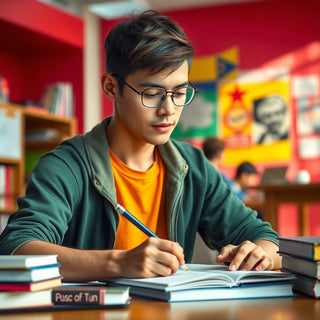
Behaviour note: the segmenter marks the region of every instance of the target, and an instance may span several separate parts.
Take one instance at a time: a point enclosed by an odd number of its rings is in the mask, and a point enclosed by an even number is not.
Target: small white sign
[[[319,95],[319,79],[317,75],[311,75],[307,76],[297,76],[293,77],[292,84],[292,94],[294,98],[298,98],[305,97],[315,96]]]
[[[21,113],[17,111],[12,115],[7,114],[7,110],[3,108],[0,108],[0,157],[13,158],[17,159],[21,157]]]

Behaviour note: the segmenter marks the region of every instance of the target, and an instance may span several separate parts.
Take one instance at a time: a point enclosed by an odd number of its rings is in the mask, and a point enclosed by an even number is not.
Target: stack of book
[[[297,279],[294,285],[294,290],[318,299],[320,298],[320,237],[291,237],[287,238],[280,238],[279,249],[280,254],[282,257],[282,270],[293,273]]]
[[[52,289],[61,285],[61,280],[62,278],[59,269],[60,266],[57,262],[57,255],[33,255],[29,256],[19,255],[11,255],[9,256],[0,256],[0,313],[6,310],[43,307],[52,305]]]
[[[40,105],[51,113],[64,117],[73,117],[73,88],[71,83],[67,82],[57,82],[47,86],[42,96]]]

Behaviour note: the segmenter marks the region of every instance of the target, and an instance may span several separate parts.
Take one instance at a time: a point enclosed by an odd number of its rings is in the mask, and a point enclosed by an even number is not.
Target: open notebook
[[[143,278],[135,279],[120,278],[120,279],[105,280],[109,285],[114,286],[122,285],[130,286],[130,294],[135,295],[173,302],[178,301],[192,301],[207,300],[230,299],[260,298],[292,296],[292,288],[295,277],[290,273],[271,271],[264,271],[260,272],[254,271],[228,271],[227,267],[223,265],[211,265],[187,264],[190,271],[180,270],[176,273],[168,277]]]

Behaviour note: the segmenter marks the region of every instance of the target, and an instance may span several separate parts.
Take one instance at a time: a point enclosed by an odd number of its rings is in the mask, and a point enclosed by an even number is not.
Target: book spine
[[[59,288],[53,289],[52,294],[52,302],[56,305],[104,305],[104,297],[105,291],[104,289],[98,290],[87,290],[83,289],[79,290],[60,290]]]

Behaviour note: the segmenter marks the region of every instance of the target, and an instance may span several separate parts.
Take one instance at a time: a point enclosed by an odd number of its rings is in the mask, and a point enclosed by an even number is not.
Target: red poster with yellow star
[[[289,94],[289,81],[285,80],[270,80],[263,82],[259,82],[245,83],[236,81],[220,84],[219,89],[219,104],[221,124],[221,135],[226,144],[225,161],[225,165],[237,165],[242,161],[262,162],[283,161],[290,159],[291,152],[289,136],[290,136],[288,124],[290,119]]]

